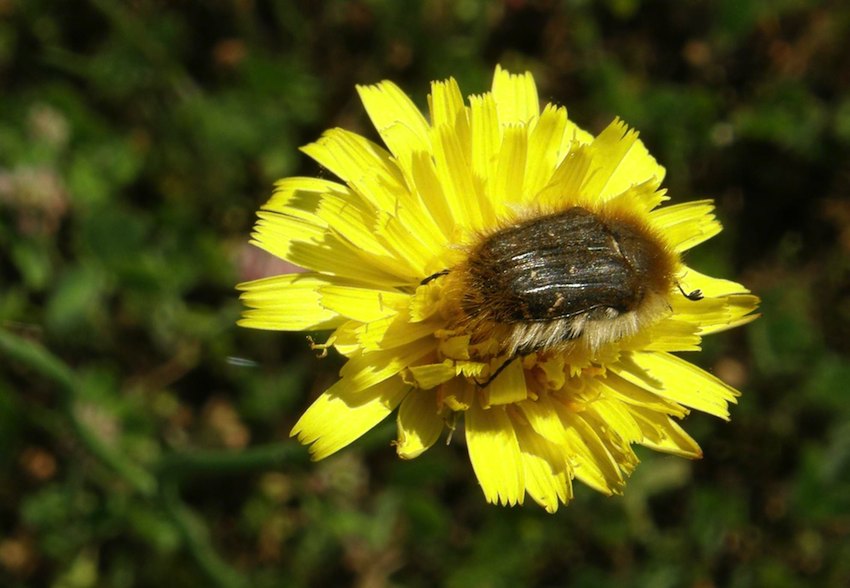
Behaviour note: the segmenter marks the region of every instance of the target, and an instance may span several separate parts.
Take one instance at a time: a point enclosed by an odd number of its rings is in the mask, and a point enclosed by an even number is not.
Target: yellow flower
[[[297,177],[280,180],[271,199],[261,208],[252,243],[309,271],[241,283],[246,310],[240,324],[254,328],[293,331],[333,330],[321,351],[332,348],[347,358],[338,381],[318,398],[291,430],[318,460],[340,450],[397,410],[399,457],[414,459],[461,422],[472,466],[488,502],[514,505],[528,495],[550,512],[571,499],[574,478],[605,494],[619,493],[638,462],[633,444],[689,458],[701,456],[697,443],[676,423],[693,408],[725,419],[738,392],[670,352],[698,350],[702,336],[750,322],[759,300],[740,284],[704,275],[686,266],[679,255],[721,231],[710,200],[660,207],[667,198],[660,186],[665,173],[631,129],[617,119],[595,138],[568,119],[565,108],[549,104],[541,112],[532,75],[512,75],[497,66],[491,91],[464,99],[454,79],[431,84],[429,122],[400,89],[388,81],[357,90],[386,148],[344,129],[332,129],[302,150],[342,181]]]

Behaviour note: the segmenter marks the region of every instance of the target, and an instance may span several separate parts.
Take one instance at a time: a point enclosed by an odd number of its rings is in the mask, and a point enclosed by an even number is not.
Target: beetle
[[[701,291],[685,292],[674,278],[679,256],[640,218],[615,210],[592,210],[583,206],[572,206],[561,211],[529,216],[481,237],[469,247],[464,260],[456,266],[429,276],[422,283],[444,278],[446,297],[453,324],[468,333],[473,343],[496,337],[508,358],[583,343],[593,351],[608,343],[629,337],[670,310],[668,298],[676,286],[688,300],[702,299]]]

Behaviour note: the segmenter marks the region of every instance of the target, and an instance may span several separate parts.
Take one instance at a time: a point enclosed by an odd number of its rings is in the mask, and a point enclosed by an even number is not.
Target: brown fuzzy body
[[[503,350],[509,354],[528,353],[581,340],[593,349],[633,334],[643,325],[655,320],[669,308],[666,299],[673,287],[677,258],[643,222],[624,214],[601,211],[593,212],[578,205],[566,210],[523,220],[483,237],[470,248],[464,262],[448,272],[446,288],[454,321],[468,332],[474,342],[496,337],[502,344]]]

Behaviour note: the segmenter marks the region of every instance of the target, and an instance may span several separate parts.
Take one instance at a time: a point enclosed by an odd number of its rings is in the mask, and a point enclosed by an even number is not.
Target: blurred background
[[[0,586],[105,587],[156,586],[457,586],[841,587],[850,585],[850,19],[850,5],[839,0],[730,0],[689,2],[625,0],[386,1],[189,0],[0,0]],[[256,210],[280,176],[327,174],[296,150],[333,125],[373,136],[353,85],[392,78],[424,108],[429,80],[455,76],[466,94],[487,90],[495,64],[534,72],[542,100],[565,104],[576,122],[597,133],[617,114],[639,130],[651,151],[668,169],[666,184],[676,202],[713,196],[726,231],[688,256],[700,270],[741,281],[762,297],[764,317],[746,328],[712,337],[692,360],[744,391],[730,424],[695,413],[685,423],[706,453],[695,463],[638,450],[642,462],[622,497],[605,498],[577,484],[576,500],[552,517],[533,504],[513,509],[485,505],[460,438],[409,463],[395,458],[392,419],[331,459],[312,465],[287,432],[309,402],[336,378],[339,358],[316,359],[301,335],[239,329],[236,283],[287,269],[247,243]]]

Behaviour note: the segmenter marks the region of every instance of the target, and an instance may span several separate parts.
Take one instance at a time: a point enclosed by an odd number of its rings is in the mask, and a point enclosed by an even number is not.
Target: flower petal
[[[376,256],[388,256],[388,250],[375,237],[372,230],[376,217],[374,209],[362,200],[360,196],[339,183],[312,178],[295,177],[281,180],[275,184],[275,190],[271,198],[263,205],[262,209],[283,214],[296,214],[293,209],[311,214],[309,221],[317,226],[329,227],[356,247]]]
[[[430,152],[430,141],[428,131],[428,122],[410,98],[394,83],[385,80],[377,84],[368,86],[360,84],[356,87],[365,108],[373,124],[386,145],[399,161],[409,162],[411,153],[419,151]]]
[[[319,140],[301,148],[302,151],[343,180],[379,210],[393,210],[396,200],[394,194],[403,190],[404,182],[403,177],[388,152],[378,145],[354,133],[338,128],[326,131]]]
[[[569,149],[571,144],[564,144],[563,137],[567,124],[567,112],[565,108],[547,104],[535,125],[528,140],[528,156],[522,193],[528,198],[534,197],[542,188],[548,184],[555,170]]]
[[[738,392],[715,377],[690,363],[668,353],[654,352],[630,352],[622,357],[620,362],[609,367],[614,373],[638,386],[681,404],[724,419],[729,420],[728,403],[736,403]]]
[[[457,82],[452,78],[442,81],[436,81],[431,83],[431,92],[428,97],[429,107],[431,115],[431,123],[434,128],[444,126],[453,129],[453,134],[457,137],[462,153],[471,153],[471,144],[468,112],[464,104],[463,97]]]
[[[413,273],[406,264],[393,263],[392,258],[382,258],[376,255],[367,255],[357,250],[347,241],[333,234],[327,227],[314,224],[308,219],[296,214],[295,209],[291,209],[289,214],[282,214],[270,211],[260,211],[251,243],[272,254],[299,266],[325,274],[357,282],[389,286],[408,284],[417,280],[417,274]]]
[[[322,394],[307,410],[295,425],[289,435],[297,437],[302,444],[309,445],[312,459],[320,460],[344,447],[364,434],[389,415],[398,405],[411,388],[399,378],[393,378],[365,389],[352,388],[349,381],[343,378]]]
[[[358,341],[364,350],[372,350],[396,348],[433,335],[435,328],[433,324],[427,322],[417,323],[410,323],[407,316],[403,313],[366,323],[356,329],[356,334]],[[431,349],[436,348],[436,341],[431,339]]]
[[[634,384],[618,376],[614,372],[609,370],[605,378],[597,380],[596,386],[605,386],[606,394],[630,406],[670,415],[681,418],[687,415],[689,411],[677,403],[667,399]]]
[[[699,351],[701,339],[699,333],[699,325],[683,319],[680,315],[674,314],[674,318],[666,318],[651,326],[646,328],[634,337],[622,343],[621,348],[648,351]]]
[[[565,435],[565,440],[561,448],[573,469],[575,477],[598,492],[610,495],[620,491],[623,482],[619,468],[597,434],[575,413],[564,404],[556,401],[552,403],[564,425]]]
[[[418,340],[406,345],[385,350],[365,352],[361,354],[350,358],[340,370],[340,376],[350,379],[349,386],[354,389],[364,389],[383,381],[397,374],[406,367],[412,364],[434,350],[435,346],[433,342],[425,340]]]
[[[528,391],[525,378],[525,372],[523,368],[521,360],[512,359],[508,359],[509,363],[495,379],[489,383],[484,390],[485,397],[484,406],[510,404],[523,401],[528,397]]]
[[[631,474],[640,462],[631,446],[633,442],[639,441],[641,437],[628,438],[627,434],[631,432],[628,428],[620,429],[613,425],[618,424],[625,426],[625,420],[615,423],[610,423],[604,420],[596,409],[597,400],[587,409],[577,414],[578,418],[584,421],[588,430],[593,432],[598,438],[601,445],[616,465],[617,471],[617,477],[608,479],[617,494],[625,487],[625,477]]]
[[[535,400],[530,399],[516,404],[535,433],[548,441],[557,445],[565,443],[566,435],[565,427],[548,394],[542,394]]]
[[[653,222],[658,226],[677,252],[683,252],[701,243],[718,234],[723,228],[712,212],[715,207],[712,200],[702,200],[677,205],[667,206],[654,210],[650,215]]]
[[[470,231],[481,230],[484,226],[485,212],[491,203],[483,198],[482,187],[475,179],[472,173],[471,163],[464,152],[462,143],[452,127],[442,125],[433,129],[434,158],[438,179],[456,225]],[[492,217],[492,212],[487,212],[487,217]]]
[[[243,311],[243,318],[236,323],[241,326],[264,329],[291,331],[328,329],[336,327],[345,320],[332,310],[321,305],[319,290],[329,285],[327,279],[316,274],[299,273],[276,276],[238,284],[237,288],[243,291],[240,298],[250,310]]]
[[[423,390],[429,390],[454,378],[457,376],[454,362],[447,359],[441,363],[431,364],[427,364],[410,367],[408,371],[418,387]]]
[[[498,110],[499,120],[502,125],[521,123],[526,124],[539,115],[539,100],[536,85],[530,71],[522,74],[512,74],[497,65],[492,84],[492,91]]]
[[[500,204],[492,188],[493,179],[496,175],[497,163],[502,139],[497,110],[492,94],[487,93],[482,96],[470,96],[470,116],[472,151],[472,168],[477,179],[485,185],[485,191],[492,205],[496,207]]]
[[[535,197],[535,201],[542,209],[557,209],[563,205],[564,194],[578,195],[582,194],[582,187],[587,181],[593,161],[590,149],[585,146],[575,146],[561,161],[553,173],[549,182]]]
[[[584,189],[584,195],[606,200],[619,194],[632,186],[651,180],[658,186],[664,178],[665,171],[649,153],[638,137],[638,133],[616,118],[611,124],[596,137],[590,147],[593,157],[592,175]]]
[[[684,431],[678,423],[668,416],[642,407],[631,407],[632,415],[642,430],[644,437],[639,443],[654,450],[691,459],[700,459],[703,454],[697,442]]]
[[[488,502],[509,505],[522,504],[524,496],[524,470],[518,441],[513,425],[504,408],[500,406],[484,409],[477,403],[473,403],[464,414],[466,439],[470,458],[473,468]]]
[[[616,399],[602,395],[597,400],[592,403],[590,410],[595,413],[608,429],[616,431],[618,435],[628,443],[634,443],[642,440],[644,436],[640,427],[633,417],[630,407]]]
[[[558,446],[534,433],[528,426],[516,426],[516,431],[520,446],[523,468],[524,480],[528,494],[549,513],[556,512],[560,503],[566,504],[572,497],[571,471],[563,454]]]
[[[398,432],[398,439],[396,445],[397,454],[403,459],[412,459],[417,457],[433,445],[438,439],[444,427],[444,421],[439,412],[439,407],[435,392],[431,390],[415,390],[404,398],[399,409],[397,420]]]
[[[345,317],[366,323],[396,314],[400,311],[406,309],[409,303],[410,295],[396,291],[348,286],[333,284],[327,284],[319,288],[319,303],[325,308]]]
[[[682,268],[682,275],[679,280],[685,290],[700,289],[705,298],[710,298],[741,294],[748,294],[751,292],[747,288],[740,284],[732,281],[719,278],[715,278],[701,273],[694,269],[683,265]]]
[[[528,147],[528,136],[526,127],[518,125],[510,125],[503,128],[503,135],[502,144],[498,155],[495,176],[490,178],[491,183],[490,187],[491,197],[497,212],[502,213],[507,209],[510,213],[510,206],[524,203],[523,188]]]

